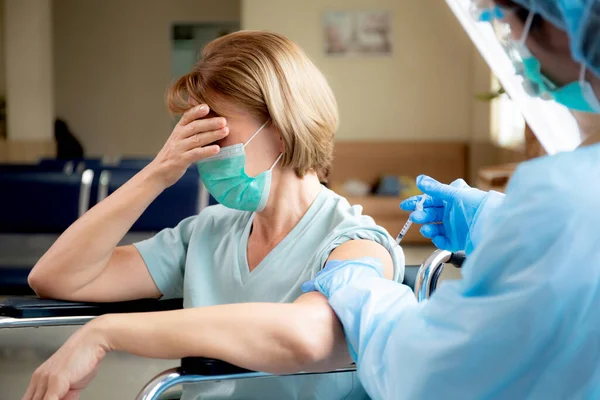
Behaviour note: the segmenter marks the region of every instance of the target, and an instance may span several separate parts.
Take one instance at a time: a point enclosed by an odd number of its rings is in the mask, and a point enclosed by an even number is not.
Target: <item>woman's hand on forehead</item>
[[[229,135],[229,130],[226,119],[222,117],[210,117],[210,108],[206,105],[200,105],[190,109],[181,117],[164,146],[152,162],[147,167],[150,174],[160,180],[165,187],[171,186],[181,178],[190,165],[203,159],[219,153],[220,147],[217,143]]]

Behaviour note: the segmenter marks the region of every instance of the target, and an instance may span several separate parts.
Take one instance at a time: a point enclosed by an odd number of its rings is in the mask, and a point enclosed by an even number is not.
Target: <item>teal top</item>
[[[361,206],[350,206],[346,199],[323,187],[316,199],[292,231],[250,272],[247,261],[246,251],[254,213],[234,210],[218,205],[205,208],[199,215],[185,219],[176,228],[163,230],[152,238],[135,244],[143,258],[151,275],[164,298],[183,297],[185,308],[247,302],[293,302],[302,294],[301,285],[314,277],[325,264],[331,252],[338,246],[349,240],[362,239],[371,240],[381,244],[390,252],[394,263],[396,280],[402,281],[405,263],[403,252],[386,230],[376,225],[372,218],[363,215]],[[203,399],[350,399],[367,398],[354,373],[298,377],[277,377],[255,380],[228,381],[199,384],[185,390],[183,399],[189,400],[201,395]]]

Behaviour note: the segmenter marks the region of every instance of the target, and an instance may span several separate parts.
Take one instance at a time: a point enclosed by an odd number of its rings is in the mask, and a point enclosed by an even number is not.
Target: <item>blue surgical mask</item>
[[[585,66],[582,66],[579,80],[562,87],[557,87],[552,81],[542,74],[541,68],[541,64],[537,58],[530,52],[525,43],[530,30],[535,13],[531,12],[527,19],[522,37],[515,45],[522,61],[522,70],[519,72],[524,76],[525,80],[524,85],[529,94],[544,98],[551,98],[558,103],[572,110],[600,114],[600,103],[590,83],[585,80]]]
[[[221,204],[229,208],[245,211],[260,212],[265,208],[270,191],[272,171],[283,155],[281,153],[270,169],[261,173],[255,177],[248,176],[245,171],[246,157],[245,148],[256,135],[267,125],[268,120],[258,129],[246,143],[223,147],[218,154],[198,162],[197,167],[202,181],[210,194]]]
[[[475,19],[481,22],[492,22],[492,21],[504,18],[504,13],[501,8],[497,6],[492,6],[494,7],[489,7],[475,10],[477,14]]]

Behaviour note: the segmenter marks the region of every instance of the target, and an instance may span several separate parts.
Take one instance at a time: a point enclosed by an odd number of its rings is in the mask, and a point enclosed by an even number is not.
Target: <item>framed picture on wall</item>
[[[360,56],[388,56],[392,54],[392,15],[390,11],[329,11],[324,14],[323,20],[325,53],[329,56],[353,57]]]

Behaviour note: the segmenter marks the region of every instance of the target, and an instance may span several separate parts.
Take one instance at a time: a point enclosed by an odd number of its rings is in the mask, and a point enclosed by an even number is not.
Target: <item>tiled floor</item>
[[[76,328],[64,327],[50,327],[36,329],[28,328],[22,329],[0,330],[0,400],[19,400],[24,392],[33,371],[48,357],[74,332]],[[178,361],[149,360],[124,354],[110,354],[103,363],[98,375],[82,396],[82,400],[125,400],[134,399],[140,389],[147,381],[160,372],[176,365]],[[419,264],[433,249],[429,247],[410,247],[405,249],[407,264]],[[445,269],[444,277],[452,279],[458,277],[459,273],[453,268],[449,267]]]

